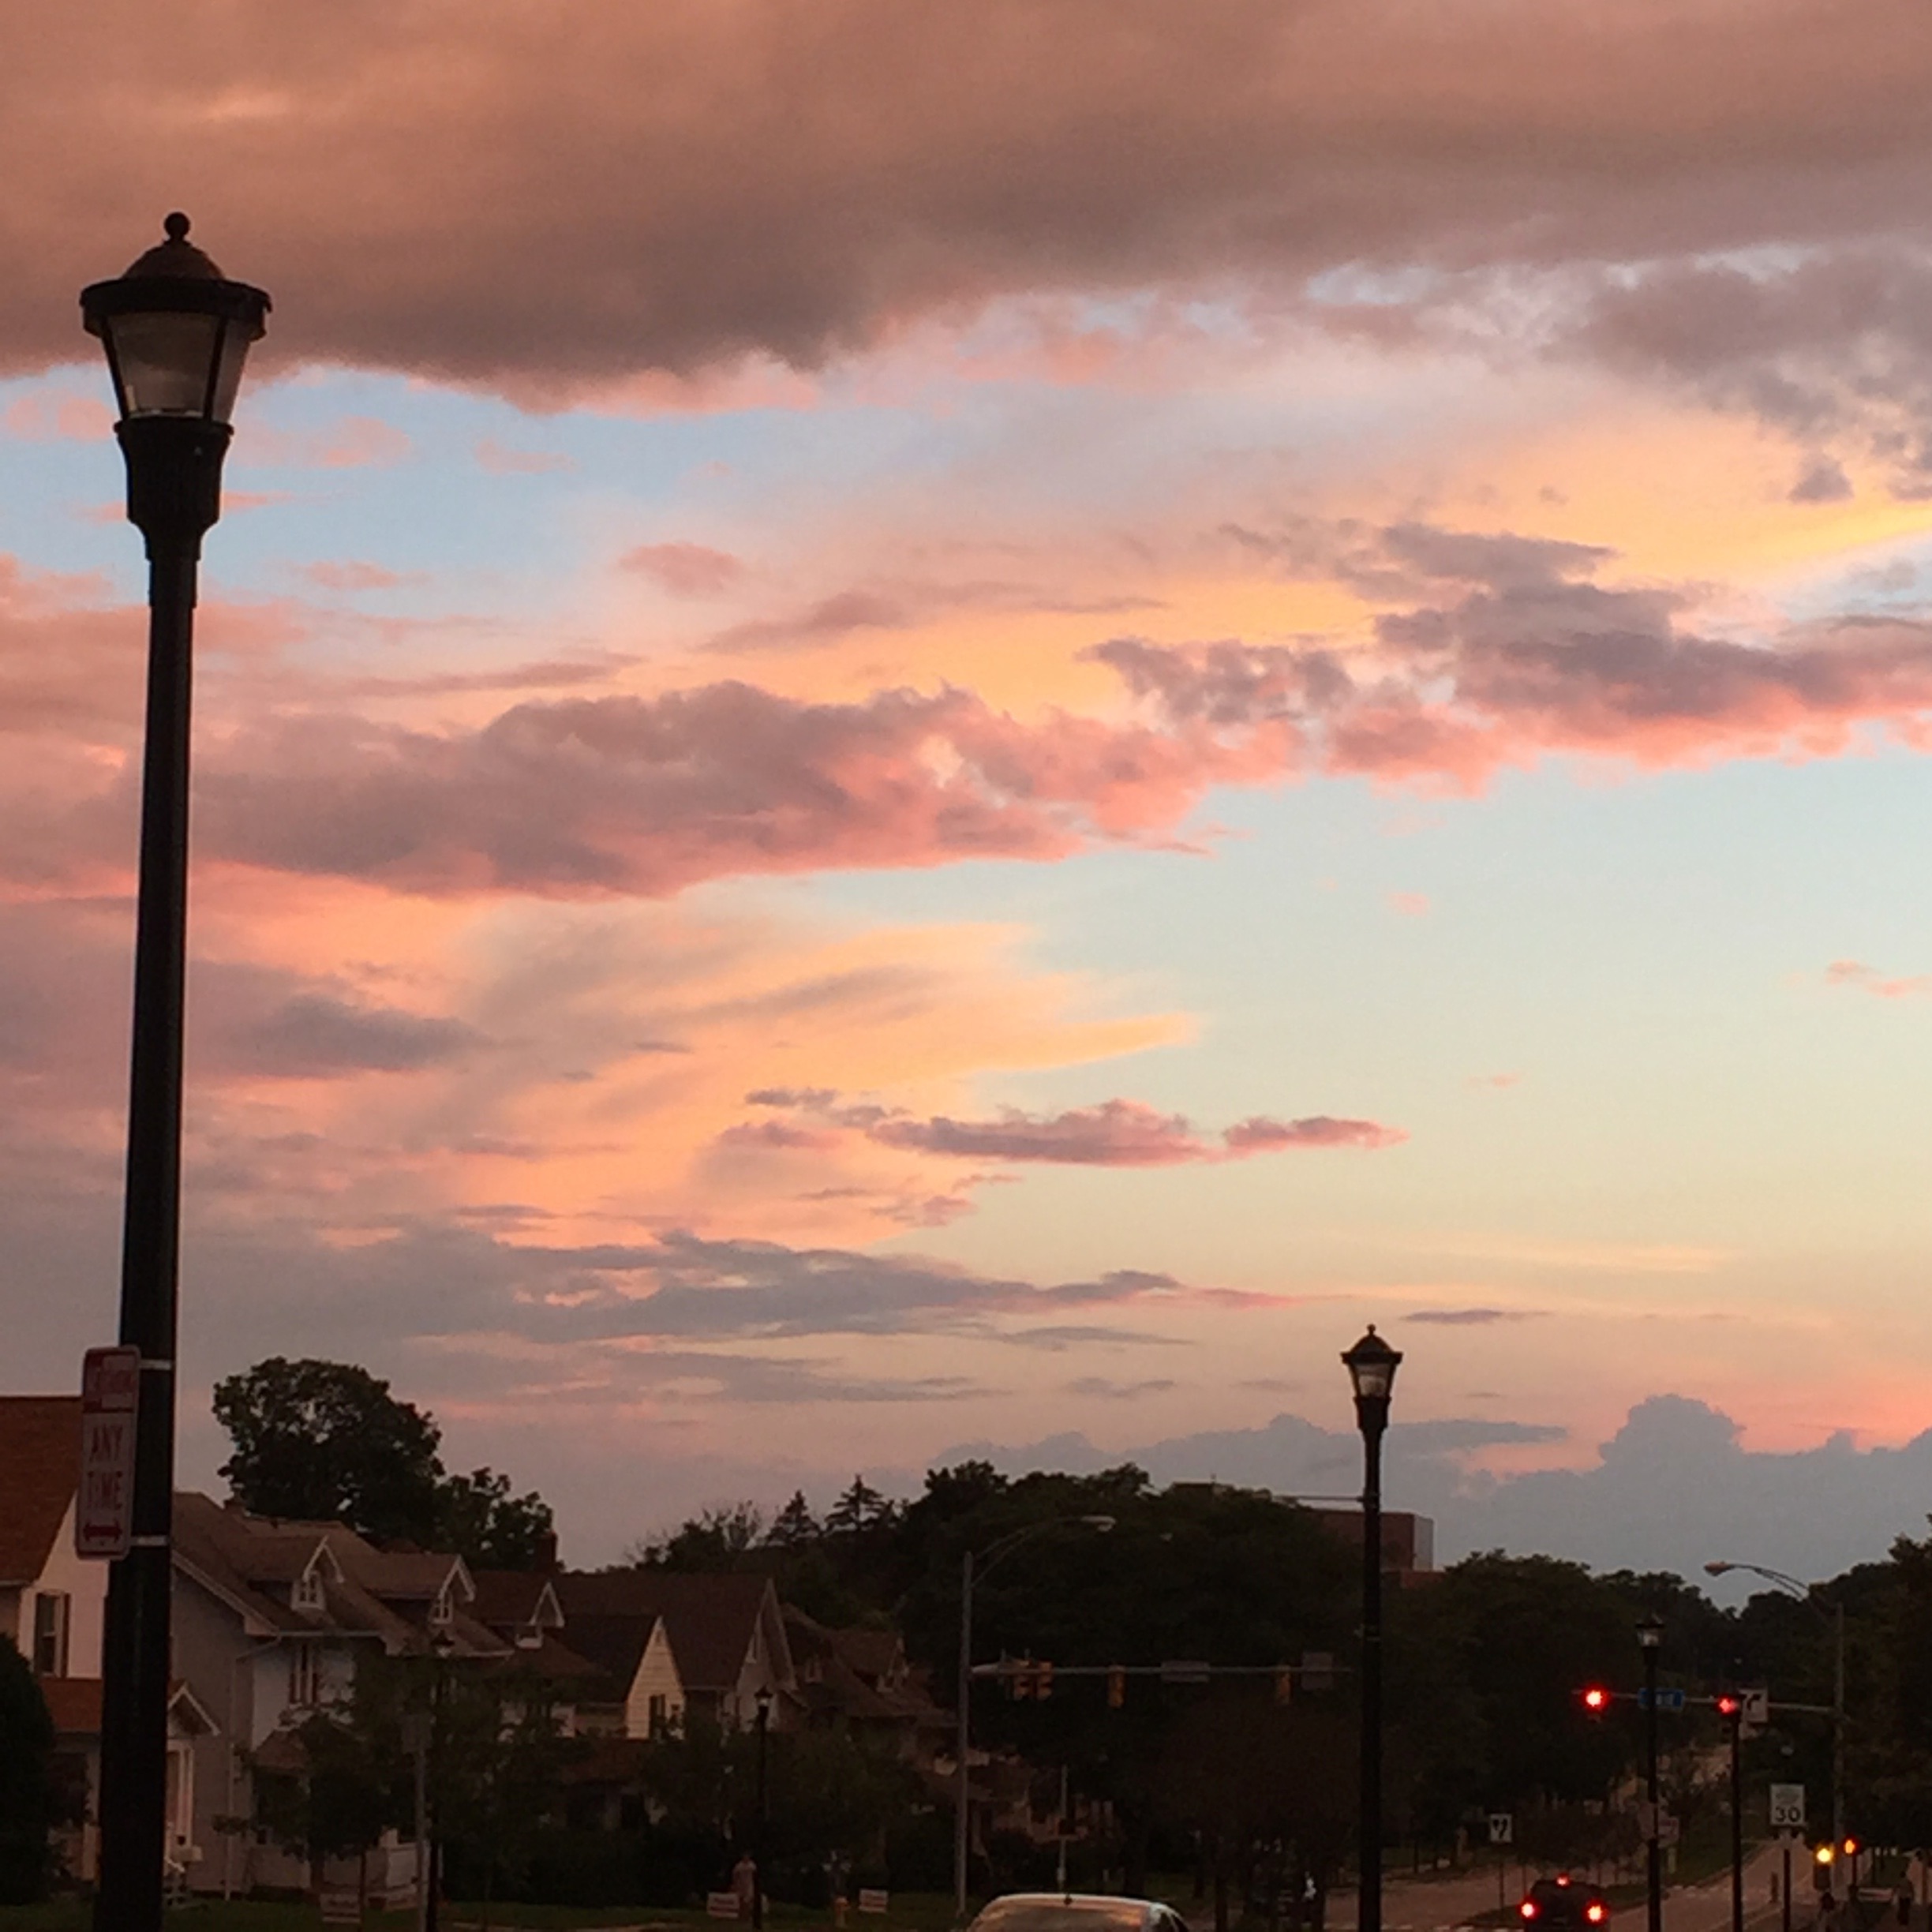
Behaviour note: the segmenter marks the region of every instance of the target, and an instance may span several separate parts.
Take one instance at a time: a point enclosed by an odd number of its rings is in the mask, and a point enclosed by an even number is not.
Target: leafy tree
[[[554,1547],[554,1515],[551,1508],[534,1490],[519,1496],[512,1494],[511,1478],[486,1466],[445,1478],[438,1487],[436,1546],[459,1552],[474,1567],[526,1571],[538,1567]]]
[[[354,1365],[273,1357],[216,1384],[213,1413],[232,1439],[233,1453],[219,1471],[244,1508],[268,1517],[341,1522],[378,1543],[406,1542],[455,1551],[478,1567],[534,1568],[547,1548],[553,1521],[550,1508],[535,1492],[515,1496],[508,1477],[485,1466],[466,1475],[448,1475],[437,1454],[441,1432],[431,1415],[391,1395],[389,1384]]]
[[[829,1535],[848,1535],[890,1524],[896,1513],[892,1504],[883,1493],[867,1485],[862,1474],[856,1475],[851,1485],[837,1500],[825,1519],[825,1530]]]
[[[255,1825],[283,1848],[307,1860],[313,1887],[320,1888],[324,1864],[328,1859],[358,1855],[376,1845],[386,1828],[406,1822],[399,1788],[402,1769],[399,1744],[392,1728],[370,1724],[366,1712],[352,1706],[340,1711],[317,1711],[290,1733],[275,1739],[275,1760],[254,1763]],[[291,1746],[301,1762],[293,1768],[282,1761]]]
[[[431,1417],[391,1395],[389,1384],[358,1367],[309,1358],[294,1361],[277,1356],[216,1384],[213,1413],[232,1439],[234,1452],[219,1471],[244,1508],[271,1517],[343,1522],[371,1539],[430,1543],[438,1526],[438,1488],[444,1472],[436,1454],[441,1433]]]
[[[743,1560],[766,1540],[765,1518],[759,1507],[747,1500],[707,1507],[670,1533],[634,1544],[626,1555],[635,1567],[691,1572],[722,1572],[743,1567]]]
[[[53,1813],[52,1764],[54,1737],[52,1721],[32,1672],[9,1637],[0,1635],[0,1904],[29,1904],[43,1896],[51,1870],[49,1830]]]
[[[764,1537],[768,1544],[784,1547],[794,1547],[814,1543],[822,1534],[821,1527],[813,1514],[802,1490],[797,1490],[773,1521]]]

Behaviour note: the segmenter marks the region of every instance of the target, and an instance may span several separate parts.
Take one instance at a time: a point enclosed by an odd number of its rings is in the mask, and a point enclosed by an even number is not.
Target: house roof
[[[543,1572],[478,1569],[470,1574],[477,1593],[471,1607],[473,1613],[494,1628],[507,1629],[514,1627],[562,1627],[564,1619],[549,1575]]]
[[[77,1396],[0,1396],[0,1480],[4,1480],[6,1502],[0,1511],[0,1585],[26,1586],[39,1579],[45,1567],[77,1486],[80,1447],[80,1398]]]
[[[571,1646],[630,1680],[649,1638],[651,1621],[662,1619],[680,1677],[687,1690],[722,1694],[736,1687],[762,1618],[779,1652],[772,1660],[773,1675],[782,1683],[791,1677],[782,1621],[769,1578],[746,1573],[697,1574],[636,1569],[590,1573],[561,1573],[552,1580],[565,1616],[564,1638]]]
[[[903,1639],[896,1630],[853,1626],[827,1632],[841,1660],[859,1676],[876,1686],[888,1683],[904,1672],[906,1661]]]
[[[786,1604],[783,1612],[793,1657],[802,1663],[800,1693],[808,1708],[817,1714],[836,1716],[856,1721],[927,1726],[944,1720],[923,1685],[905,1672],[903,1646],[897,1631],[869,1629],[830,1629],[793,1605]],[[881,1670],[876,1676],[852,1661],[856,1651],[862,1665],[876,1666],[884,1660],[898,1666],[896,1670]]]
[[[460,1558],[447,1554],[384,1552],[341,1524],[255,1517],[194,1492],[178,1492],[174,1500],[174,1533],[177,1563],[235,1607],[253,1633],[266,1637],[329,1634],[374,1637],[391,1651],[419,1650],[429,1638],[429,1605],[446,1586],[455,1609],[445,1627],[462,1653],[496,1654],[504,1648],[501,1640],[466,1610],[473,1589]],[[299,1609],[291,1598],[294,1582],[313,1572],[322,1584],[320,1606]]]

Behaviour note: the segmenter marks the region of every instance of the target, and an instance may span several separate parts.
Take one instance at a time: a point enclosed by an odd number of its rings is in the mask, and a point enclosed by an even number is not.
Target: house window
[[[447,1626],[452,1621],[454,1608],[450,1593],[446,1588],[437,1595],[432,1603],[429,1621],[435,1626]]]
[[[290,1646],[289,1654],[288,1702],[292,1705],[304,1707],[312,1706],[318,1702],[319,1678],[318,1646],[298,1642]]]
[[[325,1608],[323,1581],[320,1572],[312,1568],[299,1577],[294,1586],[291,1599],[292,1605],[298,1611],[307,1612],[320,1612]]]
[[[650,1696],[648,1702],[648,1735],[654,1739],[667,1735],[669,1727],[668,1701],[667,1694],[653,1694]]]
[[[32,1657],[34,1671],[40,1676],[58,1677],[67,1675],[71,1599],[66,1592],[40,1592],[35,1596]]]

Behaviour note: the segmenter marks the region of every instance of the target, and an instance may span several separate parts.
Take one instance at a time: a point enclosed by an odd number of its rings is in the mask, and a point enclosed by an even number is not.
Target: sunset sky
[[[244,395],[201,606],[184,1296],[184,1473],[212,1482],[211,1380],[271,1352],[361,1361],[444,1420],[452,1462],[501,1465],[557,1504],[570,1556],[599,1559],[696,1503],[918,1472],[938,1454],[1080,1436],[1097,1452],[1349,1416],[1338,1352],[1373,1320],[1407,1353],[1396,1401],[1442,1496],[1537,1469],[1586,1470],[1648,1397],[1708,1403],[1753,1453],[1901,1445],[1932,1423],[1932,11],[1911,0],[987,0],[930,8],[893,0],[350,0],[329,8],[118,0],[15,23],[0,107],[0,1274],[9,1388],[64,1389],[114,1323],[144,585],[100,368],[74,298],[158,239],[163,212],[276,305]]]

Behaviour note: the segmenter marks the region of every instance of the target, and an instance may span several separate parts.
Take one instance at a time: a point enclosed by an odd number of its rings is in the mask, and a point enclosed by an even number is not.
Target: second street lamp
[[[1749,1562],[1717,1559],[1705,1563],[1705,1572],[1714,1577],[1741,1571],[1761,1578],[1797,1600],[1806,1603],[1832,1625],[1833,1648],[1832,1808],[1832,1844],[1840,1845],[1844,1839],[1844,1762],[1846,1717],[1844,1606],[1842,1600],[1833,1602],[1827,1618],[1822,1587],[1773,1567]]]
[[[1649,1818],[1646,1833],[1647,1932],[1663,1932],[1661,1819],[1659,1761],[1658,1665],[1665,1627],[1655,1615],[1646,1617],[1637,1627],[1637,1634],[1642,1653],[1645,1681],[1646,1791]]]
[[[221,473],[245,353],[264,331],[270,299],[261,290],[223,279],[212,260],[188,241],[188,217],[170,214],[162,242],[117,279],[91,285],[80,296],[84,328],[103,342],[120,411],[115,430],[126,461],[128,515],[147,540],[150,614],[119,1338],[140,1354],[129,1549],[111,1567],[103,1638],[99,1796],[100,1848],[93,1922],[99,1932],[156,1932],[163,1921],[181,1149],[192,629],[201,537],[219,517]]]
[[[1359,1428],[1364,1440],[1365,1469],[1361,1506],[1363,1549],[1357,1932],[1381,1932],[1382,1656],[1381,1444],[1387,1424],[1393,1382],[1402,1356],[1378,1336],[1372,1324],[1365,1335],[1342,1358],[1350,1376]]]
[[[1032,1537],[1060,1526],[1083,1526],[1105,1533],[1113,1530],[1116,1519],[1110,1515],[1096,1514],[1071,1517],[1050,1517],[1023,1526],[997,1540],[976,1556],[969,1545],[962,1553],[959,1642],[957,1684],[957,1763],[955,1780],[954,1889],[957,1919],[963,1925],[967,1915],[971,1840],[971,1791],[969,1774],[973,1597],[975,1587],[994,1564]]]

